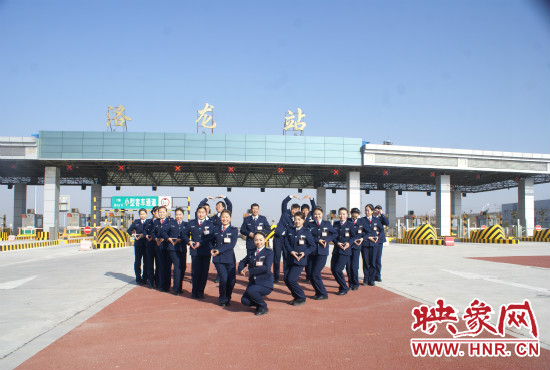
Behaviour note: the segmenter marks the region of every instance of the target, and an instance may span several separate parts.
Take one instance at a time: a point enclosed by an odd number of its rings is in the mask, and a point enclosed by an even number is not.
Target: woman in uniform
[[[364,228],[363,219],[359,218],[360,212],[359,208],[353,208],[351,211],[351,221],[353,224],[353,229],[356,235],[357,239],[351,245],[351,249],[350,263],[346,268],[348,275],[348,282],[351,290],[357,290],[359,287],[359,277],[358,273],[359,269],[359,264],[363,240]]]
[[[147,214],[147,210],[143,208],[139,210],[139,219],[135,220],[134,221],[127,230],[127,233],[134,237],[134,243],[135,255],[134,268],[136,279],[136,284],[141,285],[146,285],[147,283],[146,240],[144,231]],[[141,270],[142,263],[143,259],[143,275]]]
[[[214,249],[211,250],[212,260],[218,273],[219,279],[219,305],[222,307],[230,306],[231,295],[236,281],[235,260],[234,248],[237,242],[239,232],[237,228],[230,225],[231,219],[231,212],[227,210],[222,210],[219,217],[221,225],[216,228],[214,233],[215,241]]]
[[[247,251],[247,255],[244,259],[240,261],[238,269],[239,273],[244,276],[249,276],[249,282],[241,300],[242,304],[249,306],[256,306],[256,310],[255,315],[266,315],[269,311],[263,297],[271,293],[273,289],[273,275],[271,271],[271,267],[273,263],[274,253],[271,249],[266,248],[265,243],[265,234],[257,231],[254,235],[254,242],[256,250]]]
[[[186,263],[187,245],[181,242],[181,235],[187,224],[187,222],[183,221],[184,211],[181,207],[175,210],[175,220],[171,221],[170,229],[168,233],[168,242],[167,249],[173,265],[173,295],[180,295],[182,292],[182,284],[183,278],[186,268]]]
[[[323,210],[319,207],[315,207],[313,210],[313,222],[310,222],[310,228],[309,228],[315,243],[315,248],[308,258],[307,264],[311,264],[311,275],[310,280],[315,292],[314,300],[323,300],[328,298],[327,292],[322,280],[321,273],[326,264],[327,257],[328,257],[330,244],[336,236],[337,234],[329,221],[323,221]]]
[[[304,227],[305,215],[301,212],[294,213],[294,226],[287,229],[286,233],[284,246],[288,257],[288,261],[289,265],[288,272],[285,276],[285,283],[290,291],[294,299],[289,302],[290,305],[298,306],[305,304],[306,300],[305,294],[298,282],[299,277],[307,263],[307,258],[315,250],[315,243],[310,231]]]
[[[334,222],[333,226],[337,233],[337,235],[333,242],[334,246],[331,262],[331,270],[335,278],[339,285],[339,290],[337,295],[346,295],[349,289],[346,283],[343,272],[344,268],[349,264],[351,255],[351,246],[354,242],[356,238],[352,222],[348,220],[348,211],[346,207],[341,207],[338,212],[339,218],[341,220]]]
[[[206,285],[210,263],[211,252],[214,235],[214,228],[210,220],[206,219],[207,210],[202,206],[196,210],[196,218],[190,221],[187,225],[182,234],[182,239],[185,244],[189,246],[192,260],[192,288],[191,297],[195,299],[204,299],[204,292]]]
[[[363,245],[362,249],[363,261],[364,266],[367,266],[367,273],[364,278],[364,282],[370,286],[375,286],[376,262],[377,255],[376,255],[379,232],[382,226],[378,218],[374,217],[373,218],[374,208],[372,204],[367,204],[365,208],[365,214],[364,223],[366,231],[364,237]]]

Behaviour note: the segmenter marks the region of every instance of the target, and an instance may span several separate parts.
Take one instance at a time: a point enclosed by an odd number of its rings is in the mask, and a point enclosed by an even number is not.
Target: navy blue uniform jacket
[[[372,216],[377,218],[380,222],[381,226],[379,232],[379,236],[378,243],[382,243],[386,242],[385,231],[384,225],[385,226],[389,226],[389,219],[383,214],[379,215],[381,216]]]
[[[289,260],[292,257],[292,264],[300,266],[307,266],[307,256],[311,254],[315,249],[315,242],[312,235],[310,231],[304,227],[297,231],[295,227],[287,228],[287,234],[286,232],[284,247],[286,251],[289,255],[293,251],[300,253],[304,251],[305,255],[304,258],[300,259],[299,262],[296,258],[289,256]]]
[[[176,219],[172,219],[168,233],[169,238],[183,240],[181,235],[187,224],[187,222],[183,221],[178,225],[178,221]],[[181,241],[173,245],[169,241],[167,247],[169,251],[183,252],[186,253],[187,251],[187,245]]]
[[[153,225],[152,238],[161,238],[165,240],[160,244],[161,251],[162,250],[166,249],[169,244],[168,240],[169,236],[168,234],[172,222],[172,218],[165,218],[161,225],[161,220],[159,219],[154,220]]]
[[[210,218],[214,226],[221,226],[221,222],[220,218],[218,214],[216,214]],[[232,212],[233,208],[232,207],[232,202],[227,197],[222,200],[223,201],[224,201],[226,205],[226,209]],[[205,205],[208,203],[208,199],[204,198],[199,204],[197,208]],[[216,203],[218,202],[217,200]]]
[[[364,240],[362,245],[365,246],[374,246],[378,243],[371,242],[373,241],[368,240],[368,237],[379,237],[379,233],[382,226],[379,219],[373,216],[372,215],[370,223],[367,217],[363,217],[363,222],[366,228],[365,231],[366,235],[364,235]]]
[[[338,234],[329,221],[322,221],[319,226],[315,220],[312,221],[314,222],[310,222],[310,231],[314,240],[316,247],[312,254],[315,255],[329,255],[330,241],[331,243]],[[327,241],[326,248],[319,244],[320,239]]]
[[[334,240],[334,246],[333,253],[338,254],[344,255],[351,256],[352,252],[352,246],[353,242],[357,239],[355,231],[354,232],[353,222],[347,220],[342,226],[340,220],[334,222],[333,226],[337,234],[336,238]],[[344,250],[340,248],[337,244],[338,242],[343,243],[349,243],[350,247]]]
[[[199,242],[200,246],[196,249],[190,248],[190,256],[210,256],[213,242],[214,238],[214,227],[210,220],[204,219],[200,228],[198,219],[192,219],[187,225],[184,230],[182,234],[182,239],[184,243],[188,245],[189,241],[191,240],[194,242]]]
[[[247,237],[246,244],[246,249],[254,249],[256,248],[254,244],[253,239],[249,237],[249,233],[254,233],[260,231],[266,234],[266,235],[270,233],[271,227],[267,220],[265,216],[259,215],[258,216],[256,221],[254,221],[253,216],[251,215],[244,218],[243,223],[240,229],[240,233]]]
[[[258,256],[255,256],[256,250],[247,251],[247,256],[239,262],[238,271],[240,274],[246,265],[248,266],[249,272],[249,284],[257,284],[273,290],[273,275],[271,271],[271,267],[274,259],[274,252],[265,246]]]
[[[133,221],[133,222],[127,230],[127,234],[132,235],[134,231],[137,235],[141,234],[142,235],[140,239],[136,239],[135,244],[140,245],[145,243],[146,241],[145,234],[144,229],[145,231],[146,222],[149,220],[145,220],[143,224],[142,225],[141,219],[138,219]]]
[[[237,242],[238,238],[238,230],[236,227],[229,225],[222,233],[223,226],[216,227],[214,234],[214,249],[216,249],[221,253],[213,257],[212,262],[219,263],[234,264],[235,262],[234,248]]]
[[[353,225],[354,231],[356,235],[356,240],[359,239],[364,238],[365,231],[366,227],[362,218],[358,218],[355,223],[354,223],[353,219],[348,219]],[[355,241],[352,245],[352,249],[360,250],[362,246],[362,243],[358,245],[355,244]]]

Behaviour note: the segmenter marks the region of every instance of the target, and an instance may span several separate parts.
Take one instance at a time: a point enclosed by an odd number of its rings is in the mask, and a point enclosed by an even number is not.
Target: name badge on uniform
[[[377,226],[375,224],[373,229],[376,230],[377,230]]]
[[[357,233],[360,234],[362,234],[362,229],[360,229],[362,228],[358,229]]]
[[[323,231],[321,235],[323,236],[321,237],[327,237],[328,235],[329,234],[325,231]]]
[[[258,227],[257,225],[257,230],[260,231],[264,230],[263,229],[263,228],[260,224]]]
[[[350,237],[350,234],[347,230],[345,233],[345,237]]]
[[[231,239],[228,237],[224,237],[223,242],[224,243],[231,243]]]
[[[298,242],[299,245],[304,245],[305,243],[306,242],[302,239],[301,238]]]
[[[263,261],[256,261],[255,267],[256,266],[263,266]]]
[[[207,226],[205,226],[205,229],[203,233],[205,235],[209,235],[210,233],[209,229],[208,231],[209,227]]]

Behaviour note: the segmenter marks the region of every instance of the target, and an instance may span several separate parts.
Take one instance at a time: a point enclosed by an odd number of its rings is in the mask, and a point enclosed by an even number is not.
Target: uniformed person
[[[289,266],[286,270],[285,275],[285,283],[290,291],[294,299],[289,302],[289,304],[297,306],[305,304],[306,300],[305,294],[298,282],[299,277],[307,263],[308,256],[312,253],[315,248],[315,243],[310,231],[304,227],[305,215],[301,212],[294,213],[294,227],[287,228],[284,244]]]
[[[377,244],[376,260],[375,265],[376,266],[375,281],[382,282],[381,275],[381,270],[382,266],[381,261],[383,248],[383,244],[386,242],[385,231],[385,226],[389,226],[389,220],[387,216],[385,216],[381,205],[377,205],[374,212],[373,216],[378,218],[380,222],[381,226],[379,232],[379,236]]]
[[[139,219],[133,221],[133,222],[127,230],[127,233],[134,237],[134,249],[135,253],[134,270],[136,278],[136,284],[141,285],[147,285],[147,273],[146,240],[144,231],[147,214],[147,210],[143,208],[139,210]],[[143,264],[143,274],[142,271],[142,262]]]
[[[352,245],[356,238],[352,222],[348,220],[348,211],[346,207],[341,207],[338,212],[339,220],[334,222],[333,226],[337,233],[337,235],[333,242],[334,246],[331,261],[331,270],[339,286],[339,290],[337,295],[346,295],[349,289],[344,277],[343,271],[346,265],[348,265],[352,252]]]
[[[351,250],[350,263],[346,267],[347,272],[348,276],[348,283],[351,290],[357,290],[359,287],[359,277],[358,272],[359,270],[360,258],[363,240],[363,236],[365,227],[362,219],[360,217],[359,219],[360,211],[358,208],[353,208],[351,211],[351,218],[350,220],[353,224],[353,229],[356,235],[356,239],[351,245]]]
[[[209,218],[215,228],[219,227],[221,225],[220,218],[221,212],[227,208],[231,213],[233,209],[232,207],[232,203],[228,197],[224,195],[218,195],[216,198],[209,196],[205,198],[200,202],[198,206],[205,206],[207,211],[207,217],[210,212],[210,207],[208,204],[208,200],[223,199],[216,203],[216,214]],[[219,282],[219,275],[217,272],[214,282],[217,283]]]
[[[247,251],[247,256],[239,262],[238,271],[243,276],[249,276],[249,283],[242,297],[241,301],[243,305],[256,307],[255,315],[266,315],[269,311],[263,297],[271,293],[273,289],[273,275],[271,271],[271,267],[274,255],[273,251],[265,246],[265,234],[261,232],[256,232],[254,236],[254,243],[257,249],[251,251]]]
[[[311,224],[314,220],[313,219],[313,215],[310,211],[310,206],[307,204],[302,204],[301,208],[301,212],[304,213],[305,217],[304,227],[308,229],[309,229]],[[310,281],[312,264],[311,263],[311,259],[308,259],[306,267],[305,266],[306,277],[305,281],[308,282]],[[316,203],[314,199],[314,198],[309,195],[307,195],[302,198],[303,200],[308,199],[310,200],[311,205],[311,209],[314,209],[316,207]]]
[[[173,294],[178,295],[182,293],[182,283],[186,268],[187,245],[182,242],[182,234],[188,222],[183,221],[184,211],[181,207],[175,210],[175,219],[172,220],[168,234],[168,240],[167,249],[173,265]]]
[[[210,263],[211,252],[214,235],[214,227],[210,220],[206,219],[206,208],[203,206],[197,208],[196,215],[197,217],[189,222],[183,232],[182,236],[183,242],[189,246],[192,260],[192,292],[191,297],[195,299],[204,299],[204,292],[206,285]]]
[[[288,262],[288,257],[284,249],[284,238],[286,234],[286,229],[294,226],[293,218],[294,214],[300,210],[300,205],[296,203],[292,204],[291,209],[288,211],[288,203],[293,198],[299,199],[298,195],[292,195],[287,197],[282,201],[281,208],[281,216],[275,230],[273,246],[274,256],[273,269],[274,281],[276,284],[279,280],[280,274],[280,267],[281,253],[283,257],[283,271],[286,276],[289,263]]]
[[[367,204],[365,208],[365,213],[366,215],[364,219],[365,231],[364,239],[362,248],[363,266],[367,266],[367,271],[365,275],[363,285],[375,286],[375,282],[376,268],[375,264],[377,256],[376,255],[377,250],[376,246],[378,242],[379,235],[379,231],[382,226],[377,218],[373,217],[374,207],[372,204]]]
[[[326,262],[329,252],[330,243],[333,241],[337,234],[331,223],[323,220],[323,210],[319,207],[315,207],[313,210],[313,223],[310,223],[310,228],[309,228],[315,243],[315,248],[312,253],[308,256],[308,265],[311,260],[311,275],[310,280],[315,292],[314,300],[323,300],[328,298],[327,292],[322,280],[321,273],[326,264]]]
[[[228,197],[224,195],[218,195],[216,198],[209,196],[205,198],[199,203],[198,207],[203,206],[207,206],[207,215],[209,214],[210,208],[208,204],[208,200],[223,199],[216,203],[216,214],[209,218],[215,227],[222,225],[220,221],[221,212],[225,209],[229,210],[231,213],[233,210],[232,203]]]
[[[154,227],[154,222],[158,217],[158,207],[156,206],[151,209],[152,219],[147,219],[144,224],[144,230],[146,241],[146,258],[147,264],[146,268],[147,274],[147,284],[150,289],[157,288],[160,286],[159,279],[159,264],[157,255],[156,250],[156,243],[153,237]]]
[[[161,205],[158,209],[158,214],[159,218],[154,221],[153,233],[153,237],[156,243],[156,248],[155,248],[158,260],[159,272],[159,290],[163,292],[168,292],[170,288],[171,276],[171,265],[172,261],[168,252],[169,236],[168,232],[170,231],[172,220],[167,217],[167,208]]]
[[[254,244],[254,233],[258,231],[265,233],[266,235],[270,233],[271,227],[266,217],[259,214],[259,206],[257,203],[253,203],[250,207],[251,215],[244,218],[240,231],[241,234],[246,237],[246,246],[247,252],[251,250],[255,250],[257,248]]]
[[[211,253],[213,262],[218,273],[219,279],[219,305],[222,307],[230,306],[231,295],[236,281],[236,272],[234,248],[238,239],[238,229],[230,225],[231,219],[231,212],[227,210],[222,210],[219,217],[221,225],[216,227],[214,233],[215,243]]]

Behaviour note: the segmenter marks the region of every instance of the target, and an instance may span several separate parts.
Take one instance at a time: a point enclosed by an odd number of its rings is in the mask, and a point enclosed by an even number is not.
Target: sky
[[[550,12],[546,2],[533,0],[279,1],[80,1],[0,0],[0,124],[3,136],[28,136],[43,130],[104,131],[107,106],[125,105],[131,132],[196,132],[196,112],[207,102],[215,106],[216,133],[282,134],[284,112],[300,107],[306,115],[305,135],[357,137],[372,143],[387,141],[402,145],[540,153],[549,153],[550,121]],[[255,201],[265,205],[261,211],[276,219],[280,200],[297,189],[269,190],[264,194],[257,189],[233,189],[232,195],[239,214]],[[517,201],[517,189],[469,195],[463,199],[463,211],[477,211]],[[398,215],[413,208],[417,214],[429,213],[435,206],[435,196],[429,197],[424,193],[409,193],[398,198]],[[159,188],[159,195],[191,196],[196,204],[203,195],[217,195],[226,189],[199,189]],[[89,191],[62,186],[61,193],[71,195],[71,205],[89,213]],[[0,187],[0,214],[12,215],[13,191]],[[345,191],[328,195],[329,210],[345,204]],[[123,188],[117,195],[152,195],[150,189]],[[535,199],[550,198],[549,184],[535,186]],[[384,203],[383,192],[363,194],[363,202]],[[28,208],[34,208],[34,187],[28,186]],[[37,211],[42,209],[42,187],[37,188]],[[105,188],[104,196],[116,195],[113,189]]]

